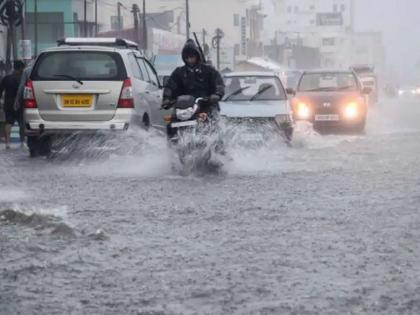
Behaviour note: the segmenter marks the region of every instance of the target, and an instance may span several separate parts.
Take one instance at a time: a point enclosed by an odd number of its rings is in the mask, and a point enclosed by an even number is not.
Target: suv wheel
[[[37,136],[28,136],[27,139],[27,143],[29,150],[31,159],[32,158],[37,157],[39,154],[39,137]]]
[[[146,130],[148,130],[150,127],[150,119],[148,115],[149,114],[145,114],[143,117],[142,122],[142,127]]]
[[[48,136],[41,137],[39,136],[29,136],[28,139],[28,146],[31,159],[40,155],[43,156],[47,156],[51,154],[51,138]]]

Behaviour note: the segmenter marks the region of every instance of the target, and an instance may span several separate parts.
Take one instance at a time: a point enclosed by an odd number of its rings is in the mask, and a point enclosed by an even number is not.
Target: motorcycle
[[[179,96],[174,104],[172,114],[165,117],[167,124],[167,132],[169,144],[176,156],[172,161],[175,161],[174,168],[180,170],[182,174],[187,175],[193,173],[218,173],[224,165],[218,156],[222,154],[222,143],[219,136],[217,122],[204,110],[209,101],[207,98],[195,98],[192,96],[185,95]]]

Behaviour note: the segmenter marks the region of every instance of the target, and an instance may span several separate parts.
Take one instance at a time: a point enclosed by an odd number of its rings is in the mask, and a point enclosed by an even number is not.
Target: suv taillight
[[[28,80],[25,85],[23,97],[24,103],[24,108],[31,108],[29,109],[37,108],[37,103],[35,97],[34,89],[33,86],[33,82],[30,80]]]
[[[126,79],[123,84],[123,85],[118,103],[118,108],[134,108],[134,99],[132,86],[131,81],[130,79]]]

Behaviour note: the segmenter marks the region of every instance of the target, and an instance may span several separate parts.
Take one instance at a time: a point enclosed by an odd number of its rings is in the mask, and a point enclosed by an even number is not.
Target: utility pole
[[[25,14],[26,10],[26,0],[22,0],[22,17],[21,34],[21,39],[24,40],[26,39],[26,27],[25,23],[26,18]]]
[[[118,24],[118,31],[119,33],[122,29],[121,12],[122,3],[120,2],[119,2],[117,4],[117,8]]]
[[[34,0],[34,42],[35,40],[34,47],[34,52],[35,58],[38,54],[38,0]]]
[[[202,40],[203,52],[204,56],[206,56],[207,57],[209,53],[210,49],[209,45],[207,44],[206,40],[208,33],[203,27],[202,36]]]
[[[207,32],[203,27],[202,34],[202,39],[203,47],[206,43],[206,40]]]
[[[147,23],[146,16],[147,18],[146,11],[146,0],[143,0],[143,36],[144,46],[144,50],[147,50],[148,48],[148,36]]]
[[[84,37],[87,37],[88,30],[87,23],[87,0],[84,0],[84,30],[83,34],[84,32]]]
[[[97,37],[99,31],[98,28],[98,0],[95,0],[95,36]]]
[[[220,46],[221,40],[224,36],[224,32],[219,28],[216,29],[216,34],[213,38],[212,45],[213,43],[213,48],[216,48],[217,54],[217,69],[220,70]]]
[[[177,28],[177,34],[181,34],[181,15],[179,14],[177,18],[177,24],[176,22]]]
[[[186,0],[186,33],[187,41],[190,37],[190,17],[189,4],[189,0]]]
[[[134,22],[135,38],[136,42],[140,41],[139,40],[139,8],[137,4],[133,4],[132,7],[133,18]]]

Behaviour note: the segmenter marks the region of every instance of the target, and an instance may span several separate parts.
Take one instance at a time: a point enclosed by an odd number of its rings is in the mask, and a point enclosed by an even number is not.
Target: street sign
[[[18,47],[18,52],[19,58],[24,60],[28,60],[32,59],[32,47],[31,40],[19,40]]]

